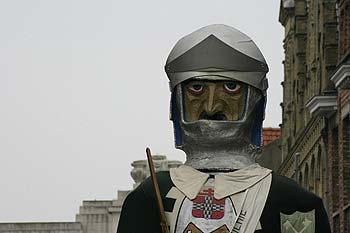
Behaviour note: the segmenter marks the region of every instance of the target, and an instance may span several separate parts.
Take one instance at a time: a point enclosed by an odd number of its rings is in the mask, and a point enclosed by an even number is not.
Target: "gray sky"
[[[88,0],[0,0],[0,214],[0,222],[27,221],[73,221],[83,199],[114,199],[118,189],[129,189],[133,186],[130,174],[132,160],[145,159],[145,147],[150,146],[154,153],[166,154],[171,159],[185,160],[184,153],[174,150],[172,125],[169,119],[169,91],[167,78],[163,68],[168,53],[179,38],[205,25],[216,23],[224,23],[235,27],[252,37],[263,53],[270,67],[268,101],[265,127],[277,127],[281,120],[281,110],[279,104],[282,98],[281,82],[283,73],[282,65],[283,55],[282,45],[283,29],[278,22],[279,0],[262,1],[258,0],[242,1],[222,0],[218,1],[200,0],[154,1]]]

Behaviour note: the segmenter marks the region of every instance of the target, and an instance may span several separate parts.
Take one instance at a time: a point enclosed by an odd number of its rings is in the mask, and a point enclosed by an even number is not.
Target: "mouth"
[[[227,117],[221,112],[217,112],[213,114],[209,114],[206,112],[202,112],[200,115],[198,120],[211,120],[222,121],[227,120]]]

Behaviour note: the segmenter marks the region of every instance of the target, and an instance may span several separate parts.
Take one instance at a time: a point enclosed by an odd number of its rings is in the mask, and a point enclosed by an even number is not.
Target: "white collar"
[[[254,185],[271,173],[271,170],[262,167],[256,163],[247,167],[236,171],[225,173],[221,173],[215,174],[214,184],[214,197],[217,199],[221,199],[228,196],[241,192]],[[191,200],[193,200],[198,194],[203,186],[209,178],[209,174],[201,172],[191,167],[184,165],[177,168],[170,169],[170,175],[171,179],[175,186]]]

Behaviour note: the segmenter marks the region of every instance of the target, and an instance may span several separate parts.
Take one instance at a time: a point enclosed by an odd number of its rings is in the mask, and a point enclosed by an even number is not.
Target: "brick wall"
[[[328,179],[329,195],[329,207],[328,205],[330,224],[333,232],[338,232],[339,222],[339,216],[336,216],[334,213],[338,211],[339,203],[339,179],[338,174],[339,176],[338,145],[338,128],[332,129],[329,126],[328,131],[328,169],[329,175]]]
[[[343,162],[342,166],[344,169],[343,168],[344,188],[344,205],[345,205],[349,204],[350,200],[350,150],[350,118],[348,115],[343,121]]]
[[[339,1],[339,13],[338,11],[339,17],[339,51],[339,59],[340,57],[340,60],[350,47],[350,4],[348,0],[341,0],[343,1]]]
[[[341,187],[341,205],[343,208],[350,203],[350,144],[350,123],[349,110],[345,107],[350,104],[350,90],[338,90],[339,100],[338,98],[339,103],[339,107],[338,114],[339,119],[338,126],[341,131],[339,132],[339,136],[342,140],[339,141],[339,157],[340,155],[339,161],[341,169],[341,174],[340,174],[342,186]],[[345,220],[345,215],[344,218]]]
[[[349,223],[348,219],[349,217],[348,210],[345,210],[349,203],[350,195],[350,151],[350,127],[349,129],[350,122],[348,113],[344,113],[343,111],[349,111],[343,108],[345,105],[349,103],[349,94],[347,90],[338,90],[338,151],[338,155],[339,159],[338,163],[339,173],[339,202],[338,206],[339,212],[339,225],[341,233],[346,233],[345,229],[349,229]]]
[[[342,210],[344,206],[344,175],[343,177],[344,170],[343,163],[344,165],[343,154],[344,139],[343,136],[343,122],[341,116],[341,108],[340,106],[342,105],[340,91],[338,93],[338,140],[339,146],[338,144],[339,168],[339,215],[339,219],[340,229],[342,229],[343,229],[344,225],[344,216]],[[339,231],[342,232],[341,230]]]
[[[339,206],[339,164],[338,143],[338,130],[336,127],[335,129],[329,131],[329,140],[328,140],[330,144],[329,147],[329,174],[331,174],[329,178],[331,191],[332,194],[330,199],[330,203],[332,210],[331,212],[333,213],[337,211]]]
[[[339,90],[340,106],[342,110],[345,105],[350,103],[350,91],[348,90]]]
[[[340,201],[339,206],[341,207],[340,212],[340,230],[345,233],[350,231],[350,227],[350,119],[349,115],[350,97],[350,90],[338,90],[338,118],[339,138],[342,140],[339,140],[339,165],[341,168],[340,180],[341,184]],[[339,44],[338,46],[339,60],[341,63],[343,59],[349,56],[350,46],[350,0],[339,0],[338,3],[339,8],[338,13],[338,28],[339,32],[338,33]]]

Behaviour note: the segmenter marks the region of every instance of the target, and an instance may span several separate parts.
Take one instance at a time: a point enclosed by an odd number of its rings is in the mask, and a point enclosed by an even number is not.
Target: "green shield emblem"
[[[280,213],[281,225],[281,233],[315,233],[315,212],[313,209],[312,211],[304,213],[303,212],[299,212],[297,211],[290,215],[285,215],[287,214]]]

